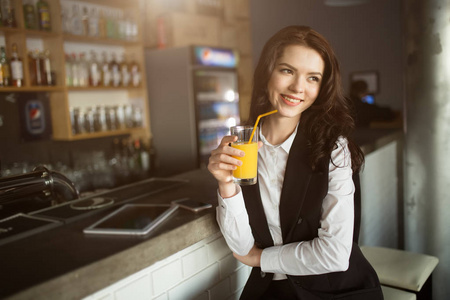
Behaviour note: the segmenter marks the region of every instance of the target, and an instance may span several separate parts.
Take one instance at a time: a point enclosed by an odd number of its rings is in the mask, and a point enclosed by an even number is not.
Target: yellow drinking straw
[[[268,112],[260,115],[258,116],[253,129],[251,135],[251,136],[248,143],[249,144],[251,143],[255,132],[259,122],[260,118],[277,112],[277,110],[273,110],[273,111]]]

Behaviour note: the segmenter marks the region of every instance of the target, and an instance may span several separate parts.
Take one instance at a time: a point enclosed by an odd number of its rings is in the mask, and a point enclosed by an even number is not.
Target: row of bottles
[[[127,40],[136,40],[138,33],[138,25],[135,19],[131,13],[117,9],[88,5],[81,6],[81,3],[73,2],[70,6],[70,3],[62,4],[62,10],[63,32],[76,35]]]
[[[28,61],[31,85],[36,86],[48,86],[55,85],[56,83],[55,73],[52,71],[51,66],[50,51],[47,49],[43,51],[39,51],[37,48],[33,51],[29,51],[28,56]]]
[[[14,43],[11,48],[11,56],[9,59],[6,55],[5,47],[0,47],[0,87],[5,87],[9,86],[18,87],[22,87],[24,83],[23,60],[19,57],[17,49],[17,45]]]
[[[128,172],[134,173],[135,174],[130,174],[141,178],[133,178],[136,179],[141,179],[143,177],[147,177],[154,171],[155,153],[151,140],[147,142],[141,139],[124,138],[124,139],[115,138],[113,141],[113,153],[110,162],[114,169],[122,176]],[[124,178],[125,181],[128,178]]]
[[[51,31],[51,21],[50,6],[46,0],[40,0],[36,1],[30,0],[23,0],[23,8],[25,28],[27,29]],[[15,13],[14,4],[14,0],[0,0],[0,20],[1,18],[0,26],[9,27],[17,27],[16,17]]]
[[[66,76],[66,86],[83,87],[91,86],[92,87],[104,86],[123,87],[137,87],[141,85],[141,74],[140,67],[134,59],[128,61],[123,53],[120,61],[118,61],[115,53],[111,53],[110,60],[106,52],[102,52],[102,59],[99,58],[96,52],[91,51],[89,61],[86,56],[86,53],[72,54],[66,54],[65,62]]]
[[[142,127],[144,119],[143,115],[143,111],[141,107],[127,104],[128,105],[121,105],[107,106],[99,105],[95,107],[70,107],[70,113],[72,134],[76,135],[78,134],[100,132],[119,130],[130,128]]]
[[[25,27],[26,29],[37,30],[51,31],[51,18],[50,7],[47,1],[43,0],[39,0],[34,4],[34,0],[23,0],[23,10]]]

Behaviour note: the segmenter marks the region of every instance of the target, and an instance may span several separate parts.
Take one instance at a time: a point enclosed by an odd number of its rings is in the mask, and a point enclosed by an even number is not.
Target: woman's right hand
[[[237,159],[232,156],[238,157],[242,157],[246,154],[242,151],[231,147],[230,143],[237,141],[237,136],[225,136],[221,141],[219,145],[216,149],[212,151],[209,159],[208,168],[211,174],[215,177],[219,184],[219,193],[223,198],[227,198],[233,196],[236,192],[236,188],[233,179],[232,173],[236,168],[238,166],[242,165],[242,162],[238,159]]]

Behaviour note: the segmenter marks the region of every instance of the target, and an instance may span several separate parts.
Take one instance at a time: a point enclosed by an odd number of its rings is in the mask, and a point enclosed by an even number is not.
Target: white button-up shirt
[[[265,272],[275,273],[274,280],[285,279],[285,274],[292,275],[313,275],[346,270],[352,246],[354,218],[354,205],[353,201],[354,187],[352,178],[351,161],[346,139],[340,137],[337,142],[337,148],[332,151],[329,167],[329,180],[328,193],[322,202],[322,214],[318,231],[318,237],[310,241],[304,241],[283,245],[280,221],[279,208],[280,199],[288,155],[298,129],[280,145],[273,146],[265,138],[260,131],[260,138],[264,145],[258,150],[258,178],[262,202],[271,235],[275,245],[263,250],[261,258],[261,269]],[[238,187],[239,193],[233,197],[225,199],[219,196],[219,205],[217,209],[217,220],[222,233],[230,249],[239,255],[246,255],[254,245],[254,240],[240,187]]]

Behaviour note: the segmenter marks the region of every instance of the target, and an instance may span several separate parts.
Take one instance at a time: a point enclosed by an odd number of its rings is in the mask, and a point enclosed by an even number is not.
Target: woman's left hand
[[[260,265],[261,255],[263,250],[254,245],[248,254],[244,256],[241,256],[233,252],[233,256],[238,260],[244,264],[253,267],[260,267]]]

